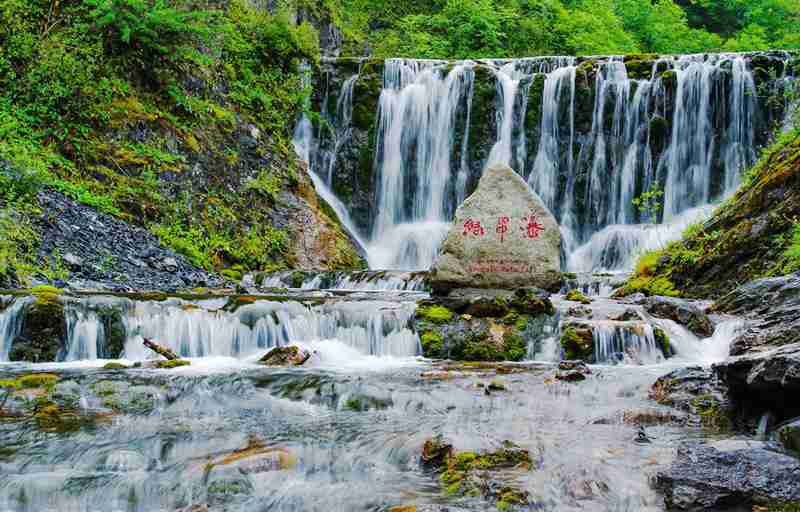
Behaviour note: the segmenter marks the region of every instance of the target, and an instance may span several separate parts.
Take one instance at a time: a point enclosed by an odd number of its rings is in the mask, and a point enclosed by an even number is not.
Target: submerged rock
[[[287,346],[285,347],[275,347],[259,360],[259,363],[268,366],[301,366],[311,357],[311,353],[296,346]]]
[[[541,200],[521,177],[507,166],[497,165],[485,170],[475,191],[457,210],[454,223],[443,244],[429,276],[430,284],[436,293],[445,293],[455,288],[515,289],[525,285],[558,292],[561,286],[560,257],[561,235],[556,220]]]
[[[708,317],[697,305],[685,300],[669,297],[655,296],[649,298],[646,303],[646,309],[653,317],[670,319],[686,327],[693,333],[700,338],[707,338],[712,336],[714,332],[714,326]]]
[[[426,441],[422,451],[421,464],[424,469],[436,471],[447,495],[480,496],[495,501],[498,509],[505,510],[514,505],[524,506],[529,504],[529,494],[515,485],[513,477],[509,478],[508,472],[528,472],[532,466],[532,460],[528,451],[521,448],[509,441],[504,441],[500,449],[489,452],[454,451],[452,445],[438,437]]]
[[[800,460],[770,449],[766,443],[753,441],[725,440],[711,443],[688,442],[680,446],[674,464],[666,471],[659,473],[655,480],[655,485],[665,496],[665,503],[669,509],[700,511],[714,511],[748,507],[755,505],[786,504],[800,502]]]

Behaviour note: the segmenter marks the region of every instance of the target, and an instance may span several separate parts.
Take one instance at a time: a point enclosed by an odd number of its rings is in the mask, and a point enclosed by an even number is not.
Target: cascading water
[[[131,301],[126,299],[97,298],[92,300],[69,301],[66,305],[67,329],[66,353],[61,358],[65,361],[93,360],[104,357],[108,337],[98,311],[111,309],[119,312],[124,331],[124,358],[129,359],[146,359],[152,354],[142,344],[143,338],[150,338],[173,350],[182,357],[199,357],[218,356],[244,358],[263,353],[269,348],[296,343],[304,344],[334,340],[349,346],[362,355],[379,356],[412,357],[420,352],[418,335],[408,327],[416,306],[411,302],[391,302],[380,300],[338,301],[317,305],[309,305],[295,301],[274,302],[266,300],[244,305],[233,311],[224,311],[225,299],[191,302],[175,299],[162,302]]]
[[[392,59],[385,62],[375,125],[374,208],[367,246],[371,268],[426,270],[430,266],[454,212],[488,163],[508,163],[523,175],[553,211],[562,226],[567,257],[575,262],[581,255],[605,251],[619,255],[593,258],[570,267],[594,270],[593,262],[615,260],[614,270],[626,269],[650,239],[650,229],[630,229],[624,237],[616,237],[622,245],[609,245],[609,237],[602,238],[600,248],[580,249],[584,244],[594,244],[593,235],[610,226],[618,233],[645,222],[681,223],[685,211],[708,204],[734,191],[744,168],[753,163],[758,145],[764,143],[767,131],[750,62],[751,54],[715,54],[708,55],[664,56],[652,61],[650,70],[637,67],[630,73],[627,60],[619,57],[569,58],[548,57],[507,61],[446,62]],[[639,212],[632,200],[648,191],[663,191],[663,211]],[[475,133],[476,118],[493,109],[495,125],[488,136]],[[351,100],[352,79],[344,80],[336,112],[347,112],[338,106]],[[338,125],[328,146],[336,147],[347,127]],[[494,94],[487,95],[486,79],[493,81]],[[661,233],[675,234],[679,230],[666,228]],[[494,105],[486,106],[487,97],[494,97]],[[637,233],[643,239],[631,243]]]
[[[31,299],[0,296],[0,361],[7,361],[9,353],[11,349],[11,343],[18,335],[22,327],[23,315],[24,309]]]

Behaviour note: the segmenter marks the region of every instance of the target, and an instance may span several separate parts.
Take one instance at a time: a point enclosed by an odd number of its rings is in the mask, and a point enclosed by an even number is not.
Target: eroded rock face
[[[523,179],[507,166],[493,166],[483,174],[476,190],[457,210],[454,223],[443,244],[438,257],[431,270],[430,283],[435,292],[444,293],[456,288],[513,289],[529,286],[557,292],[561,285],[560,260],[561,238],[557,222],[540,198],[534,193]]]
[[[675,461],[670,469],[658,475],[655,482],[657,488],[664,493],[668,509],[700,511],[726,510],[773,502],[787,503],[800,501],[800,487],[797,483],[800,476],[800,460],[772,450],[764,442],[725,440],[707,444],[691,442],[680,446]]]
[[[722,378],[739,401],[749,404],[755,414],[770,410],[778,411],[784,419],[800,413],[800,272],[790,275],[753,281],[738,288],[715,303],[715,310],[727,313],[746,316],[749,322],[748,328],[731,343],[731,355],[735,356],[715,366],[715,370]]]
[[[286,347],[276,347],[271,350],[263,357],[259,361],[260,364],[271,366],[301,366],[312,356],[309,352],[296,346],[288,346]]]
[[[670,319],[686,327],[693,333],[700,338],[707,338],[712,336],[714,332],[714,326],[708,317],[702,309],[696,305],[685,300],[668,297],[656,296],[648,299],[646,306],[646,310],[652,315],[656,317]]]

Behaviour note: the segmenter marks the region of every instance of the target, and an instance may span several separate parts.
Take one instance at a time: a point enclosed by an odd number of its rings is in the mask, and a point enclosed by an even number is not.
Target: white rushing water
[[[644,224],[663,220],[672,227],[657,230],[659,243],[677,236],[686,214],[729,194],[737,187],[743,169],[755,162],[756,124],[760,114],[754,79],[745,54],[664,56],[654,61],[650,76],[631,78],[621,57],[594,57],[597,64],[589,126],[585,107],[579,107],[577,72],[580,66],[576,58],[555,57],[494,61],[441,61],[394,59],[385,61],[383,85],[377,107],[374,196],[377,202],[372,225],[361,227],[371,269],[427,270],[433,261],[455,211],[477,179],[481,169],[492,163],[508,163],[524,177],[559,219],[571,268],[626,270],[655,233]],[[355,76],[342,81],[336,104],[332,140],[325,143],[325,170],[316,171],[330,183],[339,150],[351,137],[353,87]],[[478,106],[475,102],[476,76],[485,81],[487,75],[495,80],[494,140],[486,142],[469,132]],[[663,212],[641,213],[632,200],[649,190],[662,190]],[[527,110],[536,108],[539,115],[535,126],[525,125]],[[543,83],[540,95],[530,94],[537,79]],[[347,215],[340,212],[351,232],[358,232]],[[337,212],[348,207],[331,200]]]
[[[4,361],[8,360],[8,356],[11,349],[11,343],[17,336],[22,328],[23,312],[25,307],[31,299],[0,296],[0,361]]]

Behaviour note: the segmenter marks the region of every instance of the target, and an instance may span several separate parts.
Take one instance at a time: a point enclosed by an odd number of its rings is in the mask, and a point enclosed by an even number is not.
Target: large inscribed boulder
[[[533,192],[525,181],[508,166],[495,165],[485,171],[475,191],[457,210],[454,222],[441,248],[430,274],[430,283],[435,293],[444,293],[455,288],[514,289],[524,287],[536,287],[556,292],[561,283],[560,259],[561,237],[557,221],[540,198]]]

